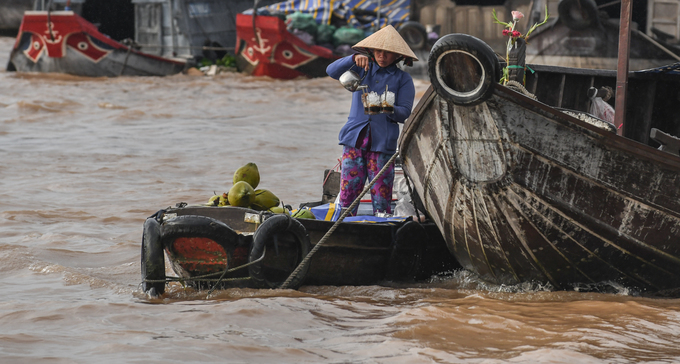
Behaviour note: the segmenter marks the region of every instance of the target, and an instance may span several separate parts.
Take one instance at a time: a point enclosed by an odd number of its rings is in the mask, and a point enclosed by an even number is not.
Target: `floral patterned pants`
[[[384,153],[371,151],[366,148],[370,142],[370,133],[365,133],[367,134],[359,144],[358,148],[344,146],[343,151],[341,171],[340,204],[344,207],[349,207],[363,190],[367,177],[370,183],[374,178],[390,159],[392,155]],[[392,213],[391,209],[391,205],[394,176],[394,162],[381,177],[372,187],[370,191],[373,209],[373,213],[380,212]],[[352,212],[353,217],[358,212],[356,207]]]

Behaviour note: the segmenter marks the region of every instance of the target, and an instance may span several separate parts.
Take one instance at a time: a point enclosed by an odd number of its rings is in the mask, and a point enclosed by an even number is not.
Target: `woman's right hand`
[[[354,58],[355,63],[358,67],[363,68],[367,71],[369,70],[369,65],[370,61],[368,57],[365,55],[360,54],[356,54]]]

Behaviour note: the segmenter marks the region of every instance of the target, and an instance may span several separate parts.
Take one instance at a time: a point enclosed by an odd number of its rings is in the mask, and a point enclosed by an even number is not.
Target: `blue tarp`
[[[409,20],[411,0],[291,0],[259,8],[257,14],[291,14],[295,12],[300,12],[312,15],[318,24],[331,24],[332,14],[341,19],[345,20],[351,27],[369,30],[370,28],[378,29],[389,24],[398,29],[401,24]],[[380,10],[380,25],[375,14]]]
[[[636,72],[643,73],[661,73],[671,75],[680,75],[680,62],[678,62],[670,65],[639,71]]]
[[[313,213],[317,220],[333,221],[337,221],[341,215],[342,209],[340,205],[335,203],[330,203],[310,208],[311,212]],[[411,220],[411,217],[402,217],[398,216],[388,217],[380,217],[369,215],[362,215],[358,216],[348,216],[342,221],[345,222],[372,223],[401,223],[408,220]]]

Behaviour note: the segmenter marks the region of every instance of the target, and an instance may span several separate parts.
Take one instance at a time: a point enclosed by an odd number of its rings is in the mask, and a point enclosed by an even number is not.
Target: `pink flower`
[[[510,35],[510,31],[509,29],[505,29],[502,31],[502,35],[506,36]]]
[[[524,14],[522,12],[518,11],[512,11],[511,13],[514,21],[517,21],[523,18],[524,16]]]
[[[515,31],[512,32],[512,37],[516,38],[521,36],[521,33],[520,32],[515,30]]]

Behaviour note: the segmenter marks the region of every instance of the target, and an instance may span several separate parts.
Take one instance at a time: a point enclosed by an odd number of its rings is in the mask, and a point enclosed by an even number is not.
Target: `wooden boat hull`
[[[450,251],[463,267],[477,273],[483,279],[500,284],[515,284],[525,282],[548,282],[558,289],[570,289],[612,281],[642,292],[680,295],[680,158],[581,121],[541,102],[493,82],[488,96],[471,104],[463,105],[437,93],[432,86],[423,97],[406,124],[400,143],[404,171],[411,178],[428,214],[439,227]],[[574,103],[578,95],[567,95],[563,86],[570,74],[562,74],[562,87],[552,84],[560,103]],[[544,90],[549,86],[540,82],[551,78],[548,72],[526,81],[529,89]],[[550,99],[555,94],[541,93],[543,99]],[[465,66],[460,66],[454,71],[465,74]],[[605,77],[599,77],[598,82],[612,82]],[[575,70],[572,82],[580,75]]]
[[[140,76],[165,76],[182,72],[186,67],[186,62],[168,59],[143,53],[116,42],[97,31],[96,27],[71,11],[49,12],[49,22],[53,27],[48,28],[48,11],[27,11],[24,16],[16,41],[10,56],[8,70],[22,72],[43,72],[64,73],[78,76],[95,77]]]
[[[311,258],[304,279],[305,285],[361,285],[378,284],[387,280],[404,281],[427,278],[436,273],[450,271],[460,267],[448,252],[442,236],[434,224],[419,224],[412,221],[398,224],[380,223],[341,223],[328,240]],[[226,274],[220,284],[221,288],[238,287],[264,288],[252,280],[247,266],[253,247],[254,236],[262,225],[258,221],[262,215],[258,211],[235,207],[209,207],[193,206],[159,211],[157,215],[147,220],[147,225],[153,225],[160,221],[157,239],[168,258],[175,273],[189,284],[198,288],[211,288],[225,269],[241,266],[245,267]],[[283,282],[298,264],[301,257],[295,244],[290,244],[283,235],[278,235],[275,248],[269,247],[265,254],[265,263],[273,276],[270,280]],[[335,222],[305,219],[292,219],[301,223],[314,247]],[[192,279],[209,276],[210,280]],[[143,251],[142,262],[148,254]],[[184,225],[180,220],[192,222]],[[145,241],[147,233],[145,225]]]
[[[332,51],[324,47],[306,44],[298,37],[287,31],[284,21],[277,17],[257,15],[253,23],[253,16],[245,14],[237,14],[236,18],[237,34],[237,42],[236,60],[239,71],[249,75],[258,76],[267,76],[279,79],[291,79],[299,77],[326,77],[326,67],[339,57],[335,56]]]

